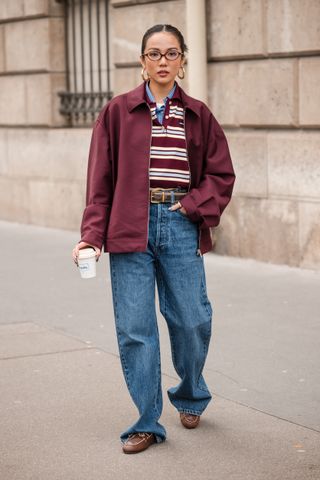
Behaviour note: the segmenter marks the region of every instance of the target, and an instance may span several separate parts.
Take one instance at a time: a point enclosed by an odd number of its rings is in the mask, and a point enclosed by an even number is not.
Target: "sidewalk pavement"
[[[115,336],[107,254],[103,254],[97,265],[98,273],[96,279],[82,280],[71,258],[72,248],[79,238],[77,233],[11,223],[0,221],[1,244],[0,365],[0,400],[1,422],[0,451],[0,480],[100,480],[150,477],[156,480],[171,476],[176,479],[235,480],[320,480],[320,387],[319,376],[320,302],[319,287],[320,273],[207,254],[205,258],[208,293],[214,309],[213,334],[204,375],[213,397],[196,430],[185,430],[167,397],[166,390],[179,381],[171,364],[169,340],[165,322],[158,309],[161,350],[164,409],[160,420],[167,430],[167,440],[138,455],[123,455],[119,434],[137,419],[137,413],[125,386],[120,364]]]

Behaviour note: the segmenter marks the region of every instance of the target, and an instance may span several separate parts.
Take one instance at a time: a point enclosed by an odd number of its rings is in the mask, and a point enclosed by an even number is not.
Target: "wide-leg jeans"
[[[157,442],[165,441],[167,431],[159,422],[163,406],[161,376],[159,336],[155,305],[155,284],[157,284],[160,310],[167,324],[170,338],[173,365],[180,379],[179,384],[168,389],[167,393],[170,401],[177,411],[201,415],[212,398],[202,374],[206,358],[211,335],[212,317],[212,307],[207,295],[206,281],[203,257],[198,253],[198,224],[193,222],[184,214],[178,210],[172,211],[168,209],[171,203],[150,203],[147,250],[143,252],[113,253],[109,254],[114,315],[116,331],[122,368],[127,387],[139,413],[139,419],[119,436],[122,443],[131,434],[137,432],[154,432]]]

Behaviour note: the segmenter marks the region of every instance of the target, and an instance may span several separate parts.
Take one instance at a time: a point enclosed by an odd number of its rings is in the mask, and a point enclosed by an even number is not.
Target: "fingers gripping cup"
[[[78,266],[80,271],[81,277],[82,278],[86,279],[88,278],[92,278],[96,276],[96,253],[95,249],[91,248],[84,248],[79,250],[78,259]]]

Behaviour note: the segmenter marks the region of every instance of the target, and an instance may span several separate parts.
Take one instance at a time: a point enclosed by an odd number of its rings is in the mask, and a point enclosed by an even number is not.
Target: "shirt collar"
[[[179,98],[180,100],[180,96],[178,94],[176,86],[177,85],[176,82],[175,82],[173,87],[165,98],[164,101],[164,105],[166,102],[167,98],[171,98],[169,99],[175,98]],[[149,86],[149,82],[145,82],[146,88],[147,97],[148,103],[156,103],[156,101],[151,91]]]

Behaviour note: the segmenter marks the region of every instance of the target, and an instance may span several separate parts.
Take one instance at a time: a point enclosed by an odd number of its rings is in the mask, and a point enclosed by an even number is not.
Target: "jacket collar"
[[[139,85],[139,86],[132,90],[127,93],[127,101],[128,109],[130,113],[137,107],[142,104],[146,104],[145,91],[145,81]],[[183,89],[182,89],[177,82],[176,88],[173,96],[178,98],[180,96],[182,103],[185,108],[189,108],[191,110],[200,117],[200,108],[201,104],[185,93]]]

